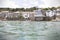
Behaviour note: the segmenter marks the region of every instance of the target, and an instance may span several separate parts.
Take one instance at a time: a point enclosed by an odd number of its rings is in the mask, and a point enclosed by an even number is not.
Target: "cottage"
[[[44,15],[43,14],[41,9],[38,10],[35,10],[35,12],[34,16],[36,21],[40,21],[44,19],[43,18],[46,16]]]
[[[57,9],[56,12],[57,12],[57,16],[60,15],[60,9]]]
[[[57,9],[56,12],[56,20],[60,20],[60,9]]]
[[[4,11],[0,12],[0,18],[4,20],[18,20],[19,18],[20,13],[18,12],[11,12],[7,11]]]
[[[6,15],[9,11],[1,11],[0,14],[0,20],[4,20]]]
[[[26,19],[24,20],[34,20],[34,16],[33,18],[34,14],[34,12],[21,12],[23,17]]]
[[[56,15],[56,11],[55,10],[51,11],[52,10],[47,10],[46,13],[46,20],[51,20],[57,18],[55,17]]]
[[[35,19],[34,14],[36,13],[34,12],[30,12],[29,15],[29,19],[32,21],[36,20]]]
[[[19,20],[20,12],[8,12],[10,13],[6,14],[6,19],[9,20]]]
[[[28,18],[29,16],[29,12],[22,12],[22,16],[25,18]]]

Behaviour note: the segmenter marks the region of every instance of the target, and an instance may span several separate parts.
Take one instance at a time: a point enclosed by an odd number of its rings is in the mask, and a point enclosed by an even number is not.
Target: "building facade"
[[[43,15],[43,13],[41,9],[33,11],[35,12],[34,16],[36,21],[40,21],[44,19],[45,15]]]

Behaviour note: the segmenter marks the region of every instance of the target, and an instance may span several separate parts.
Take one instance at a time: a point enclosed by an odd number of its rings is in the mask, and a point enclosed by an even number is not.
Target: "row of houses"
[[[18,12],[20,11],[15,12],[3,11],[0,12],[0,20],[20,20],[19,15],[20,17],[22,13],[22,16],[25,18],[21,20],[30,20],[35,21],[39,21],[46,20],[44,21],[48,20],[52,20],[58,18],[60,18],[60,9],[54,10],[53,11],[49,10],[45,11],[47,10],[37,9],[39,10],[35,10],[32,12]]]

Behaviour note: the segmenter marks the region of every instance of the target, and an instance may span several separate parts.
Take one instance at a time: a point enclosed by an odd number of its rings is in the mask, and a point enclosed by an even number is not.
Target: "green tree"
[[[57,8],[53,7],[49,10],[57,10],[55,9]]]
[[[60,6],[58,7],[56,8],[60,8]]]
[[[49,8],[43,8],[43,10],[49,10]]]
[[[20,20],[24,19],[24,16],[23,18],[22,14],[21,12],[19,16]]]

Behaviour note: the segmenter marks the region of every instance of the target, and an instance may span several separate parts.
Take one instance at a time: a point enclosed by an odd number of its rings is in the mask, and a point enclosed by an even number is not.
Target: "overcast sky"
[[[43,6],[43,8],[55,6],[60,6],[60,0],[0,0],[0,7],[4,7],[15,8],[21,8],[22,7],[27,8],[35,6],[42,8]]]

